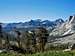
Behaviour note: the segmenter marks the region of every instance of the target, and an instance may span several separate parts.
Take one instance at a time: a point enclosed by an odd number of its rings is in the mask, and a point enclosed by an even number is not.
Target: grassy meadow
[[[43,52],[32,54],[22,54],[18,53],[20,54],[16,53],[0,53],[0,56],[75,56],[75,51],[70,51],[66,52],[60,51],[45,51],[47,52]]]

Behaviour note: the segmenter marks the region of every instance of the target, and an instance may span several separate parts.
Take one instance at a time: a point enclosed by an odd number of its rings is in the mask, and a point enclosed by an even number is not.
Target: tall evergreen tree
[[[48,32],[45,28],[41,27],[39,28],[38,29],[36,35],[36,41],[38,42],[36,42],[38,46],[36,47],[38,47],[38,51],[44,51],[44,48],[47,41],[48,33]]]
[[[18,43],[19,48],[21,48],[21,42],[20,37],[21,33],[19,31],[15,31],[17,34],[17,39],[16,39]]]
[[[2,48],[2,36],[3,38],[2,29],[2,23],[0,23],[0,48]]]
[[[27,31],[24,32],[22,32],[22,35],[20,40],[22,45],[22,48],[24,48],[28,54],[31,50],[31,45],[32,35]]]
[[[3,23],[0,23],[0,38],[3,37],[2,32],[2,25],[1,24]]]

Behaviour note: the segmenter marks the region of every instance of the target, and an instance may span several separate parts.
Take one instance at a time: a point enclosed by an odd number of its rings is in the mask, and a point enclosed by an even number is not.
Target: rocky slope
[[[66,22],[62,24],[58,27],[53,30],[51,34],[50,32],[50,35],[54,35],[54,36],[58,35],[62,36],[60,35],[65,35],[70,34],[75,32],[75,16],[70,16],[68,20],[66,21],[64,21]]]
[[[53,41],[53,43],[75,43],[75,16],[70,16],[68,20],[66,21],[64,22],[66,23],[64,23],[60,26],[53,30],[50,34],[50,36],[53,36],[52,40],[51,37],[50,40]]]

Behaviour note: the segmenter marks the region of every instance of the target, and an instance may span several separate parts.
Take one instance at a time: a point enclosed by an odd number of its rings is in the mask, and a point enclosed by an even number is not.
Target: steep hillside
[[[73,33],[75,32],[75,16],[70,16],[68,20],[66,21],[64,21],[66,22],[62,24],[58,27],[53,30],[52,33],[49,34],[55,36],[58,36],[56,35],[61,36]]]
[[[54,29],[50,34],[49,40],[47,41],[51,41],[53,43],[75,43],[75,16],[70,16],[68,20],[66,21],[64,22],[66,23],[64,23],[60,26]]]

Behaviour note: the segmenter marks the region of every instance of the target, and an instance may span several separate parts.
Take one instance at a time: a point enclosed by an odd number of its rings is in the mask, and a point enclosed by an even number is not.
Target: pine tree
[[[6,49],[9,50],[9,35],[10,34],[6,33],[6,40],[5,45],[6,43]]]
[[[17,39],[16,39],[18,43],[19,48],[21,48],[21,42],[20,37],[21,33],[19,31],[15,31],[17,34]]]
[[[38,28],[36,35],[37,46],[38,44],[37,48],[38,46],[38,51],[44,51],[45,43],[46,45],[48,35],[48,31],[44,28],[40,27],[41,28]]]
[[[32,40],[32,49],[33,47],[32,51],[35,52],[36,52],[36,40],[35,31],[33,29],[30,34],[31,34]]]
[[[32,50],[29,49],[31,49],[31,45],[32,35],[27,31],[22,33],[22,38],[20,39],[22,43],[22,48],[26,49],[27,54],[28,53]]]
[[[2,25],[1,24],[3,23],[0,23],[0,48],[2,48],[2,36],[3,38],[2,29]]]
[[[0,22],[0,38],[2,38],[3,37],[2,32],[2,26]]]

